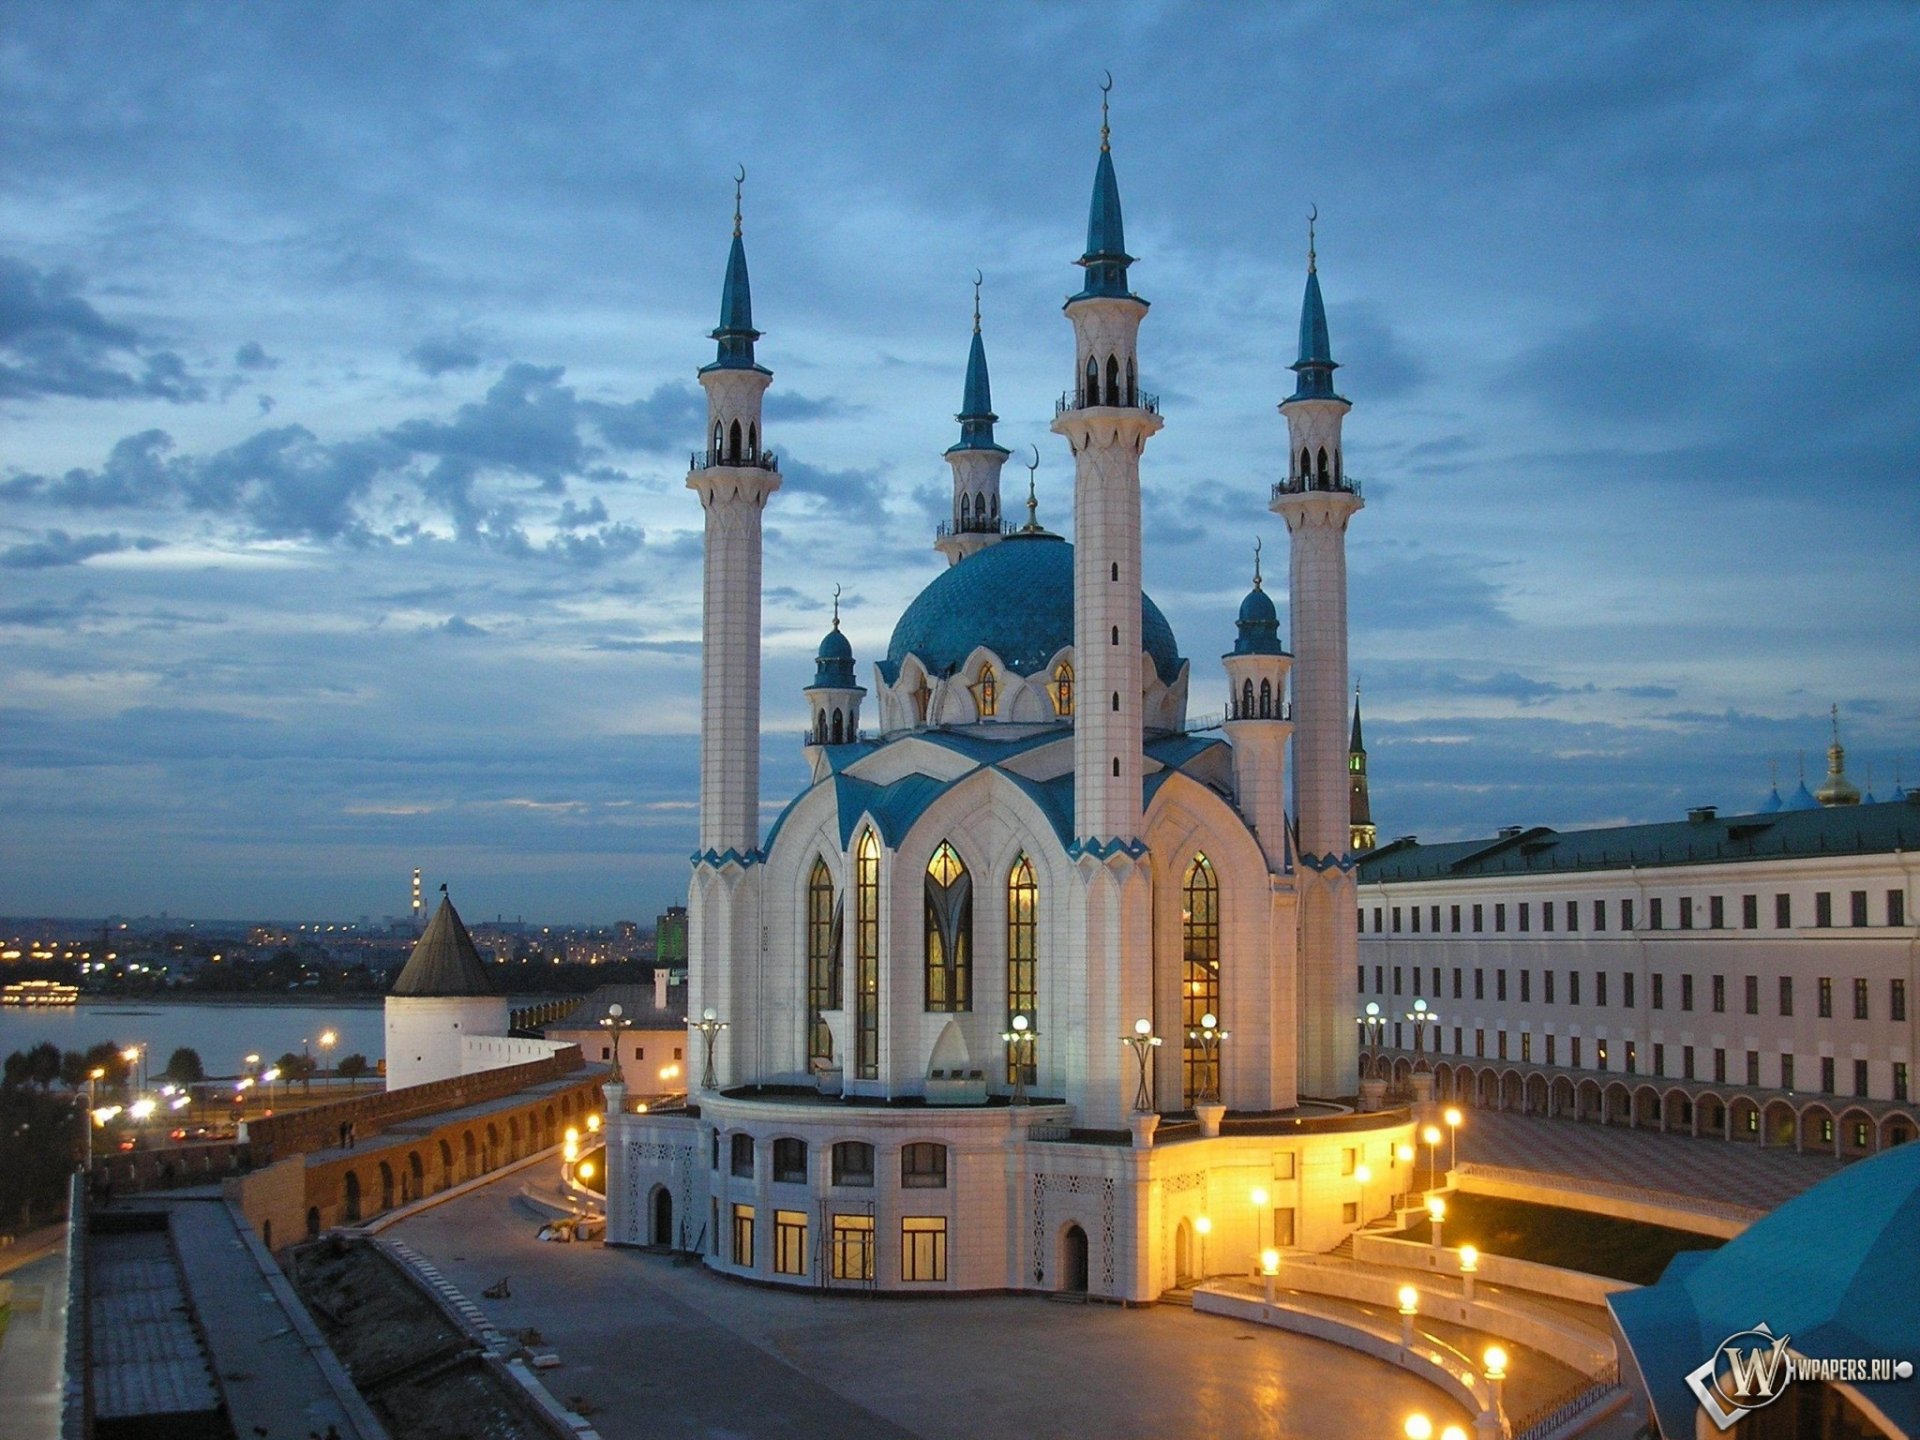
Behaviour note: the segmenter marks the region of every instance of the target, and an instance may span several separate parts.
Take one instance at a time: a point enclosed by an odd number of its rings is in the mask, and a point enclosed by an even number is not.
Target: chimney
[[[653,973],[654,990],[653,1007],[657,1013],[667,1010],[668,1001],[667,996],[670,971],[667,966],[658,966]]]
[[[1690,808],[1687,813],[1689,821],[1694,824],[1701,825],[1713,822],[1717,815],[1717,806],[1701,806]]]

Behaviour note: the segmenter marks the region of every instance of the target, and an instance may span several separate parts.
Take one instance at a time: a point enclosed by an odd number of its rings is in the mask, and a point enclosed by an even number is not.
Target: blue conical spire
[[[1111,153],[1106,98],[1104,86],[1101,143],[1089,215],[1086,251],[1078,262],[1087,272],[1084,288],[1074,299],[1097,297],[1129,297],[1128,268],[1133,259],[1126,251],[1122,210]]]
[[[994,438],[993,426],[998,417],[992,410],[989,376],[981,329],[980,302],[981,278],[975,280],[973,332],[965,378],[962,411],[955,417],[961,424],[961,438],[949,451],[976,449],[1008,453]]]
[[[1291,399],[1340,399],[1333,388],[1332,373],[1339,365],[1332,359],[1329,330],[1318,276],[1313,226],[1317,216],[1317,208],[1309,223],[1309,267],[1300,322],[1298,359],[1292,367],[1298,378],[1296,390]]]
[[[732,242],[723,289],[719,327],[710,334],[718,343],[716,359],[707,369],[760,369],[755,358],[754,343],[760,335],[752,323],[750,284],[742,234],[740,188],[744,180],[743,167],[736,181],[736,201]]]

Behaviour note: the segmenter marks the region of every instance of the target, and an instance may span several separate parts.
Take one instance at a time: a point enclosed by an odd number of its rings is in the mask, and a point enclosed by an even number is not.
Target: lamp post
[[[1421,1140],[1428,1148],[1428,1166],[1427,1188],[1432,1189],[1436,1184],[1437,1146],[1441,1136],[1438,1127],[1428,1124],[1422,1129]]]
[[[1220,1097],[1220,1080],[1218,1058],[1220,1042],[1228,1037],[1228,1032],[1220,1028],[1217,1016],[1210,1011],[1201,1016],[1198,1029],[1188,1031],[1188,1038],[1201,1046],[1203,1057],[1203,1083],[1195,1101],[1200,1104],[1218,1104]]]
[[[717,1036],[727,1028],[727,1022],[719,1019],[713,1007],[703,1009],[701,1017],[697,1022],[689,1022],[692,1028],[701,1035],[705,1045],[702,1089],[710,1091],[717,1088],[714,1064],[714,1044]]]
[[[1430,1219],[1431,1243],[1436,1250],[1442,1246],[1442,1228],[1446,1210],[1446,1202],[1441,1196],[1430,1196],[1425,1204]]]
[[[1363,1163],[1356,1166],[1354,1176],[1360,1188],[1359,1221],[1361,1226],[1365,1226],[1369,1220],[1366,1191],[1372,1173],[1370,1166]]]
[[[1276,1248],[1269,1247],[1260,1252],[1260,1264],[1264,1285],[1264,1301],[1266,1306],[1271,1307],[1275,1300],[1275,1288],[1281,1260],[1281,1252]]]
[[[321,1069],[329,1069],[330,1054],[338,1039],[337,1033],[331,1028],[322,1031],[317,1039],[322,1051]],[[350,1094],[356,1082],[350,1080]]]
[[[1152,1022],[1144,1017],[1135,1022],[1132,1033],[1121,1038],[1134,1052],[1138,1065],[1138,1083],[1133,1111],[1137,1114],[1151,1113],[1153,1109],[1149,1063],[1152,1051],[1163,1044],[1163,1039],[1153,1033]]]
[[[1424,1047],[1424,1029],[1429,1024],[1438,1024],[1441,1018],[1437,1013],[1430,1010],[1425,999],[1416,999],[1411,1010],[1406,1013],[1405,1018],[1413,1023],[1414,1029],[1416,1060],[1416,1069]]]
[[[1255,1210],[1256,1230],[1256,1249],[1264,1252],[1266,1240],[1266,1215],[1269,1199],[1269,1192],[1263,1187],[1257,1186],[1252,1188],[1249,1197],[1250,1203]]]
[[[1032,1063],[1032,1047],[1038,1033],[1033,1028],[1031,1019],[1026,1013],[1015,1013],[1010,1019],[1010,1028],[999,1037],[1009,1048],[1013,1087],[1011,1105],[1022,1106],[1026,1104],[1026,1075]]]
[[[1483,1355],[1484,1368],[1483,1375],[1489,1390],[1489,1411],[1494,1423],[1495,1433],[1505,1433],[1506,1426],[1503,1408],[1503,1385],[1507,1375],[1508,1354],[1498,1344],[1487,1347]]]
[[[1395,1147],[1394,1153],[1397,1163],[1409,1167],[1409,1178],[1406,1183],[1405,1189],[1395,1193],[1403,1195],[1411,1192],[1414,1187],[1414,1180],[1412,1173],[1415,1156],[1415,1147],[1409,1142],[1399,1142]]]
[[[610,1032],[613,1069],[613,1083],[624,1084],[624,1071],[620,1045],[622,1031],[629,1028],[634,1024],[633,1020],[625,1015],[623,1006],[617,1001],[608,1005],[607,1015],[600,1020],[599,1024]]]
[[[1378,1047],[1381,1030],[1385,1022],[1381,1006],[1376,1002],[1369,1001],[1365,1006],[1363,1013],[1355,1019],[1361,1028],[1363,1049],[1367,1052],[1370,1073],[1377,1071]]]
[[[1469,1303],[1473,1301],[1478,1258],[1477,1248],[1471,1245],[1462,1245],[1459,1251],[1459,1263],[1462,1282],[1462,1299]]]
[[[1403,1349],[1411,1349],[1413,1342],[1413,1321],[1418,1313],[1418,1292],[1413,1285],[1404,1285],[1399,1288],[1397,1295],[1401,1320],[1401,1341]]]
[[[1206,1242],[1212,1228],[1212,1222],[1210,1217],[1203,1215],[1195,1218],[1194,1229],[1200,1240],[1200,1263],[1199,1270],[1201,1281],[1205,1280],[1208,1274],[1206,1259]]]
[[[1457,1167],[1457,1132],[1463,1121],[1463,1112],[1457,1107],[1449,1107],[1444,1113],[1443,1118],[1449,1130],[1450,1160],[1449,1167],[1450,1172]]]

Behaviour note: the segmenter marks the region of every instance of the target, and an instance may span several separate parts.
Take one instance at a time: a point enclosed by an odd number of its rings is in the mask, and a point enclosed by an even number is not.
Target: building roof
[[[1696,1401],[1685,1380],[1688,1373],[1715,1355],[1722,1342],[1763,1323],[1806,1359],[1904,1356],[1920,1328],[1920,1198],[1920,1145],[1910,1143],[1860,1161],[1783,1205],[1718,1250],[1676,1256],[1657,1285],[1612,1295],[1608,1300],[1648,1388],[1663,1435],[1693,1434]],[[1920,1431],[1920,1385],[1888,1384],[1870,1386],[1870,1398],[1906,1435]]]
[[[983,450],[1007,453],[995,440],[993,426],[998,417],[992,410],[989,374],[977,312],[965,376],[962,411],[955,417],[961,423],[961,437],[946,453],[968,450]]]
[[[654,986],[645,984],[612,984],[599,986],[562,1018],[542,1028],[549,1030],[577,1030],[597,1028],[609,1017],[614,1003],[621,1006],[621,1019],[636,1029],[677,1030],[685,1027],[687,990],[686,984],[668,985],[666,1009],[654,1007]]]
[[[395,996],[430,997],[494,996],[497,992],[467,930],[447,896],[443,894],[441,903],[396,979],[390,993]]]
[[[1290,399],[1340,399],[1333,389],[1332,373],[1339,365],[1331,357],[1330,335],[1317,270],[1310,265],[1304,295],[1299,331],[1299,357],[1292,367],[1298,377],[1296,390]]]
[[[1013,534],[943,570],[908,606],[895,628],[881,671],[890,685],[897,680],[900,663],[912,654],[935,675],[954,673],[976,647],[985,646],[1016,674],[1039,673],[1057,653],[1073,644],[1073,546],[1057,536],[1045,532]],[[1142,640],[1162,681],[1172,684],[1184,663],[1170,625],[1155,603],[1142,593]]]
[[[1362,884],[1713,864],[1748,860],[1887,853],[1920,847],[1920,803],[1889,803],[1720,817],[1706,811],[1683,821],[1558,832],[1548,827],[1517,828],[1493,838],[1423,845],[1412,837],[1402,838],[1360,857],[1357,876]]]

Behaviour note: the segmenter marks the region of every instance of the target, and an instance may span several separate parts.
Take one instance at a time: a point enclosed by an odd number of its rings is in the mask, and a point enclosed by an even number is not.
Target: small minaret
[[[1354,1093],[1357,1083],[1355,885],[1351,865],[1352,834],[1347,760],[1348,625],[1345,538],[1348,521],[1364,505],[1358,487],[1345,475],[1340,432],[1350,404],[1333,390],[1333,361],[1310,220],[1309,266],[1300,325],[1296,391],[1278,407],[1289,425],[1289,475],[1274,486],[1271,508],[1285,519],[1291,537],[1290,612],[1295,660],[1295,786],[1300,872],[1300,1089],[1304,1095],[1328,1097]]]
[[[1257,543],[1252,588],[1240,606],[1233,649],[1222,658],[1230,687],[1224,731],[1232,748],[1236,796],[1241,814],[1254,829],[1274,875],[1287,870],[1286,807],[1286,749],[1294,729],[1285,692],[1292,659],[1280,637],[1277,612],[1271,597],[1264,591]]]
[[[1000,472],[1009,452],[995,441],[993,427],[998,417],[993,413],[987,364],[981,330],[980,290],[983,279],[977,271],[974,286],[973,332],[963,395],[963,409],[956,417],[962,427],[959,440],[944,453],[953,473],[953,504],[950,520],[940,525],[935,546],[952,564],[997,541],[1003,532],[1000,508]]]
[[[741,228],[740,191],[744,170],[737,180],[733,236],[722,299],[716,359],[697,373],[708,398],[707,450],[695,453],[686,486],[697,493],[705,512],[699,853],[713,859],[753,856],[758,846],[763,508],[781,482],[774,456],[762,448],[761,409],[771,372],[756,363],[749,281]]]
[[[1361,721],[1360,688],[1357,682],[1354,687],[1354,701],[1351,733],[1349,742],[1348,763],[1350,782],[1350,849],[1356,855],[1374,848],[1376,844],[1376,831],[1371,819],[1366,760]]]
[[[823,639],[816,654],[816,673],[812,684],[804,690],[811,718],[805,750],[810,761],[816,760],[822,747],[854,743],[859,737],[859,706],[867,691],[857,684],[854,658],[850,642],[841,630],[839,609],[840,587],[835,585],[832,627]]]

